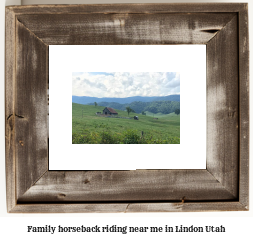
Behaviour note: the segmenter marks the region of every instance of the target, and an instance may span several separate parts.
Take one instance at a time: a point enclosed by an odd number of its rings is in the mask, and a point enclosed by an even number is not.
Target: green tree
[[[134,114],[135,111],[129,107],[126,107],[126,109],[129,116],[130,111],[131,112],[133,112]]]
[[[94,102],[95,107],[98,105],[96,104],[98,103]]]
[[[143,111],[142,110],[142,115],[146,115],[147,114]]]
[[[180,113],[180,109],[176,109],[175,112],[176,115],[179,115]]]
[[[151,105],[148,109],[148,111],[152,112],[154,114],[158,113],[158,110],[156,106]]]

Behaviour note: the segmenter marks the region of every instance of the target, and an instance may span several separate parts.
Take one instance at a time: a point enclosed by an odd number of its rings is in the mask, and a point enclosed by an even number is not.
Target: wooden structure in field
[[[113,108],[107,107],[103,110],[103,114],[106,115],[118,115],[118,114]]]

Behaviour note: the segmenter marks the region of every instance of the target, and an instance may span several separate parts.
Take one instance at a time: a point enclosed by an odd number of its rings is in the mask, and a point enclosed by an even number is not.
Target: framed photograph
[[[5,95],[7,211],[14,213],[40,213],[129,212],[244,211],[249,210],[249,52],[248,25],[248,5],[243,3],[217,3],[183,4],[136,4],[16,6],[6,7],[6,91]],[[203,48],[205,53],[199,62],[195,61],[196,48],[187,56],[181,54],[179,48],[184,52],[188,51],[186,45]],[[168,160],[178,161],[184,158],[181,169],[167,164]],[[183,61],[188,68],[189,81],[184,79]],[[188,167],[183,164],[194,162],[197,157],[202,159],[196,166]],[[76,160],[81,158],[82,165],[74,165]],[[166,150],[175,150],[171,154],[163,152],[162,148]],[[194,79],[194,75],[200,75],[200,80]],[[110,104],[109,98],[113,98],[115,104]],[[172,58],[172,52],[174,47],[175,54]],[[135,153],[128,153],[134,149]]]
[[[206,49],[206,45],[81,45],[50,45],[49,50],[49,86],[50,90],[49,121],[50,134],[49,147],[49,170],[125,170],[148,169],[206,169]],[[196,152],[195,145],[199,138],[203,138],[199,143],[199,148]],[[194,154],[194,158],[189,160],[187,154]],[[92,156],[92,160],[87,163],[87,156]],[[197,117],[191,116],[196,108]],[[153,58],[157,58],[154,65]],[[193,102],[189,106],[189,99]],[[178,114],[174,113],[178,108]],[[58,138],[65,138],[63,141]],[[64,150],[60,149],[64,146]]]

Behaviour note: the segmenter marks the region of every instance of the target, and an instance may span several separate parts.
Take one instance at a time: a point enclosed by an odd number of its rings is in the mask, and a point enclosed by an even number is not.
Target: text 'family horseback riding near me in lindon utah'
[[[205,105],[205,85],[206,81],[205,46],[123,46],[50,46],[49,83],[49,132],[50,136],[49,169],[77,170],[86,169],[102,170],[149,169],[204,169],[206,163],[202,160],[205,155],[205,114],[206,110]],[[193,150],[196,159],[182,161]],[[61,157],[61,161],[56,163],[50,160]],[[197,140],[199,145],[198,151],[194,150]],[[121,163],[128,160],[127,164]],[[87,159],[93,157],[92,161]]]

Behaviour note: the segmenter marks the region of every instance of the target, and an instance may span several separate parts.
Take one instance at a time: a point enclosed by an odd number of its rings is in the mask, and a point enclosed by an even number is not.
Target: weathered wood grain
[[[116,14],[91,14],[87,15],[83,14],[74,15],[70,14],[66,15],[57,14],[46,15],[42,14],[38,15],[24,15],[18,16],[19,21],[21,22],[45,43],[49,45],[114,45],[131,44],[135,45],[152,44],[205,44],[213,38],[217,32],[221,30],[232,18],[236,16],[236,13],[218,14],[210,13],[204,14]]]
[[[17,186],[17,198],[23,194],[28,189],[48,170],[47,153],[48,148],[47,143],[47,62],[48,64],[47,55],[48,47],[40,40],[36,38],[32,32],[25,28],[23,24],[17,21],[16,24],[17,33],[16,52],[17,59],[16,66],[16,71],[15,112],[16,116],[15,121],[15,139],[17,167],[16,166]]]
[[[247,4],[219,4],[168,4],[84,5],[62,5],[7,7],[6,12],[6,159],[7,199],[9,212],[137,212],[187,211],[248,210],[249,121],[249,90],[248,31]],[[48,171],[48,94],[48,44],[180,44],[182,43],[199,44],[207,44],[207,170],[154,170],[120,171]]]
[[[224,13],[229,12],[237,12],[244,8],[247,4],[243,3],[193,3],[189,4],[181,3],[156,3],[154,4],[102,4],[64,5],[42,5],[36,6],[32,5],[20,6],[13,6],[9,7],[16,15],[35,14],[85,14],[103,13],[103,14],[126,13],[130,13],[134,14],[136,13],[149,14],[172,13],[176,14],[179,13],[195,13],[218,12]]]
[[[117,213],[122,213],[161,212],[186,212],[225,211],[248,211],[241,203],[237,202],[228,202],[197,202],[191,203],[173,202],[167,203],[163,202],[147,203],[101,203],[65,204],[52,204],[48,203],[36,204],[26,204],[18,205],[10,212],[17,213]]]
[[[238,166],[239,140],[239,136],[238,132],[239,128],[239,97],[238,64],[238,42],[237,15],[207,44],[207,168],[221,184],[236,197],[238,197],[238,174],[239,170]]]
[[[6,164],[6,181],[7,211],[10,211],[16,204],[16,196],[15,191],[16,187],[15,174],[15,149],[14,144],[15,146],[14,138],[15,134],[14,131],[15,117],[14,104],[15,102],[13,97],[15,90],[15,68],[16,66],[15,61],[16,57],[15,52],[15,17],[13,12],[6,8],[6,23],[5,30],[6,34],[5,47],[6,51],[5,66],[5,142]]]
[[[135,171],[89,171],[85,172],[79,171],[72,172],[70,171],[58,172],[49,171],[21,197],[17,200],[20,202],[45,202],[96,201],[160,201],[158,200],[182,201],[182,199],[186,201],[223,200],[230,200],[237,199],[231,193],[206,170],[137,170]]]
[[[239,156],[240,160],[239,167],[239,201],[247,207],[249,203],[249,151],[249,46],[248,23],[248,6],[244,4],[244,8],[239,12],[239,43],[240,41],[239,48],[239,108],[239,121],[240,125],[239,130]]]
[[[198,212],[202,212],[209,211],[207,212],[216,211],[247,211],[248,209],[244,207],[241,203],[237,202],[233,202],[227,201],[225,202],[198,202],[190,203],[192,202],[178,203],[153,203],[133,204],[129,204],[126,210],[126,212]]]

